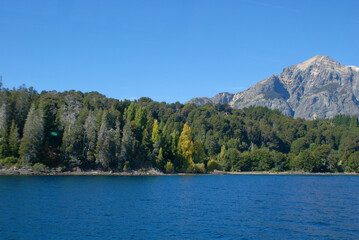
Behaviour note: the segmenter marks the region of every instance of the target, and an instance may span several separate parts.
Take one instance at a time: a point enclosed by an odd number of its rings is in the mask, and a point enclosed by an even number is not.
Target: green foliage
[[[173,173],[174,171],[174,169],[173,164],[169,161],[168,161],[165,166],[164,168],[166,173]]]
[[[210,160],[209,162],[208,160],[207,166],[207,170],[210,171],[218,170],[222,170],[222,166],[215,160]]]
[[[104,112],[101,123],[101,126],[98,135],[97,146],[97,150],[96,163],[100,165],[101,168],[106,169],[113,168],[118,165],[118,152],[120,147],[118,139],[120,130],[119,125],[113,122],[115,118],[111,113]]]
[[[130,162],[129,161],[125,161],[124,164],[123,171],[127,171],[131,170]]]
[[[35,163],[32,167],[33,170],[38,171],[42,171],[48,168],[43,164],[41,163]]]
[[[186,172],[189,173],[205,173],[206,171],[204,163],[196,163],[198,164],[191,163],[187,168]]]
[[[123,134],[121,143],[121,147],[120,156],[119,155],[121,165],[123,165],[125,171],[125,166],[128,170],[130,166],[130,162],[133,158],[134,152],[134,138],[133,133],[131,129],[131,125],[130,122],[127,121],[123,129]]]
[[[348,172],[359,172],[359,151],[355,152],[356,153],[351,154],[347,161],[345,161],[345,171]]]
[[[8,149],[8,141],[7,143],[8,137],[8,123],[7,125],[8,120],[7,107],[5,103],[3,103],[0,108],[0,157],[4,157],[7,155]]]
[[[291,164],[291,168],[294,170],[301,170],[307,172],[318,172],[322,171],[324,165],[321,159],[317,156],[315,156],[311,150],[307,149],[302,152],[296,157],[292,160]]]
[[[159,120],[155,119],[153,124],[153,128],[151,137],[151,141],[154,143],[159,141],[160,140],[159,133],[159,128],[158,121]]]
[[[6,169],[10,168],[14,166],[19,163],[19,159],[14,157],[7,157],[3,159],[0,159],[0,167],[2,167]]]
[[[30,110],[25,124],[24,129],[23,138],[22,138],[19,151],[23,164],[27,165],[28,164],[33,164],[40,160],[39,159],[41,148],[43,142],[44,136],[43,115],[41,109],[35,109],[35,105],[33,105]]]
[[[161,169],[163,168],[164,160],[163,153],[163,149],[161,148],[160,147],[158,155],[156,159],[156,163],[159,168]]]
[[[232,109],[226,104],[206,104],[202,106],[176,103],[171,104],[159,103],[144,97],[137,101],[120,101],[108,98],[96,92],[84,93],[73,91],[59,93],[55,91],[38,93],[31,88],[21,87],[13,90],[3,89],[0,93],[0,156],[3,166],[32,165],[40,163],[49,168],[62,167],[68,169],[74,168],[112,170],[118,171],[155,167],[165,171],[190,172],[205,172],[205,163],[209,170],[222,168],[228,171],[287,171],[293,170],[313,172],[324,172],[357,171],[357,163],[359,148],[359,132],[357,116],[338,115],[332,119],[321,119],[310,121],[283,116],[277,109],[273,111],[263,107],[251,107],[243,109]],[[273,92],[268,98],[278,97]]]
[[[297,155],[302,151],[308,148],[309,146],[308,142],[306,138],[302,137],[303,138],[300,138],[292,142],[291,147],[291,152],[295,154],[296,155]]]
[[[18,151],[20,143],[20,138],[17,125],[16,124],[14,120],[13,119],[11,126],[9,136],[9,147],[10,155],[18,157]]]

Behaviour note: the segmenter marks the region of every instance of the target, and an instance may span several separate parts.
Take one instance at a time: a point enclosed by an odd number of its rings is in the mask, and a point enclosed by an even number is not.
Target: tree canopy
[[[54,91],[37,93],[34,89],[22,87],[12,90],[0,88],[0,167],[44,165],[49,168],[60,168],[68,170],[79,169],[97,169],[118,171],[154,167],[166,172],[203,172],[207,170],[246,171],[291,171],[324,172],[359,171],[359,132],[357,116],[338,115],[332,119],[320,119],[308,121],[285,116],[278,111],[262,107],[252,107],[241,109],[232,109],[226,104],[196,106],[191,104],[155,102],[148,98],[142,98],[136,101],[124,101],[108,98],[96,92],[84,93],[75,91],[59,92]]]

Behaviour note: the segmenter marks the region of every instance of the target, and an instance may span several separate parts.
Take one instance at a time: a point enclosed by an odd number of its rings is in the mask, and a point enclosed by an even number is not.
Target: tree
[[[85,112],[86,114],[88,110],[82,111],[82,106],[83,96],[81,92],[70,91],[65,93],[64,97],[64,101],[59,110],[57,114],[57,118],[59,119],[59,127],[63,129],[62,144],[62,149],[65,162],[64,163],[71,168],[76,168],[82,166],[83,156],[83,143],[84,131],[83,126],[86,119]]]
[[[216,161],[214,160],[210,160],[209,162],[208,160],[207,166],[207,170],[210,171],[218,170],[222,170],[222,168],[220,164]]]
[[[293,169],[298,170],[303,170],[307,172],[317,172],[321,170],[322,164],[319,158],[316,158],[313,154],[309,149],[306,149],[299,154],[291,164]]]
[[[300,138],[296,140],[291,144],[291,152],[295,154],[296,155],[297,155],[302,151],[308,148],[309,146],[308,142],[306,138]]]
[[[153,143],[154,144],[160,140],[159,133],[159,128],[158,121],[159,120],[155,119],[153,124],[153,128],[152,132],[151,139]]]
[[[350,123],[350,128],[353,129],[357,128],[358,126],[358,117],[359,116],[355,115],[351,118]]]
[[[359,172],[359,151],[355,151],[357,152],[352,153],[348,159],[345,163],[345,170],[346,172],[350,172],[354,171],[355,172]]]
[[[178,147],[179,152],[185,159],[189,159],[190,156],[191,158],[194,152],[194,145],[192,141],[192,137],[191,128],[187,125],[189,124],[185,123],[181,134],[179,138]]]
[[[147,112],[145,108],[143,107],[138,107],[135,112],[135,119],[136,130],[138,130],[139,134],[142,134],[143,131],[146,126],[147,122]]]
[[[117,147],[116,144],[116,129],[112,128],[111,125],[111,114],[105,111],[102,118],[101,125],[98,136],[97,145],[97,150],[96,163],[100,165],[103,169],[108,169],[117,165],[118,165],[118,162],[116,152]]]
[[[327,172],[328,170],[329,162],[328,158],[332,150],[332,148],[328,145],[320,145],[322,146],[318,146],[313,152],[313,155],[318,163],[318,167],[317,171],[323,172]]]
[[[135,119],[136,111],[136,106],[134,102],[133,101],[127,109],[126,108],[124,119],[126,120],[124,121],[128,121],[130,122]]]
[[[160,147],[158,155],[156,159],[157,166],[161,169],[162,169],[164,164],[163,149],[161,148]]]
[[[131,124],[128,120],[123,128],[123,132],[121,144],[120,160],[119,167],[121,171],[125,165],[126,161],[130,163],[134,153],[133,151],[134,147],[134,138],[133,133],[131,129]]]
[[[9,145],[10,155],[16,157],[18,156],[19,145],[20,143],[19,134],[17,125],[16,125],[14,120],[13,119],[11,126],[9,136]]]
[[[7,156],[8,148],[8,131],[7,116],[6,105],[4,102],[0,108],[0,157],[4,157]]]
[[[170,173],[174,172],[174,168],[172,163],[169,161],[168,161],[165,166],[164,168],[166,173]]]
[[[84,147],[83,151],[84,157],[87,161],[88,162],[88,166],[86,167],[94,167],[96,157],[95,156],[96,152],[97,138],[97,129],[96,127],[97,123],[95,113],[92,111],[90,111],[85,121],[84,128]]]
[[[19,153],[24,165],[34,164],[40,160],[39,157],[44,137],[43,116],[41,109],[35,109],[35,105],[33,104],[29,112],[25,123],[23,137],[21,140]]]
[[[187,123],[185,123],[183,127],[183,129],[179,138],[177,150],[178,150],[178,154],[181,158],[181,161],[179,161],[179,166],[177,166],[178,170],[181,171],[186,170],[187,166],[193,163],[194,145],[192,138],[191,128],[189,127]]]
[[[63,146],[62,144],[65,159],[71,168],[74,168],[79,167],[82,165],[83,145],[83,125],[79,119],[77,119],[77,121],[73,123],[69,122],[65,127],[63,135]]]

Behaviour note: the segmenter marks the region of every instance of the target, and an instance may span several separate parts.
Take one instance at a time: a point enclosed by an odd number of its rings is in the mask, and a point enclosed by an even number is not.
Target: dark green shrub
[[[193,163],[189,165],[187,169],[187,173],[205,173],[206,171],[204,164],[205,163],[201,163],[195,164]]]
[[[33,170],[38,171],[42,171],[48,168],[43,164],[41,163],[35,163],[32,167]]]
[[[5,168],[10,168],[16,164],[17,164],[19,159],[14,157],[7,157],[5,158],[0,160],[0,167],[1,165]]]
[[[222,170],[222,166],[216,161],[214,160],[210,160],[207,164],[207,170],[210,171],[218,170]]]

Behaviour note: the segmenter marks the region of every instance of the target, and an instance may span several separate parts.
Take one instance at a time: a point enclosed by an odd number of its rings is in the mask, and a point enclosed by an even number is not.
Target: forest
[[[191,104],[157,102],[145,97],[132,101],[108,98],[97,92],[83,93],[79,91],[68,91],[64,92],[46,91],[39,93],[32,88],[20,87],[12,90],[1,87],[0,94],[0,168],[11,168],[58,169],[65,171],[87,170],[122,171],[155,168],[168,173],[178,172],[199,173],[216,170],[231,171],[293,171],[316,172],[359,172],[359,132],[357,116],[338,115],[332,119],[307,120],[285,116],[279,110],[270,110],[264,107],[252,107],[241,109],[233,109],[225,104],[196,106]]]

